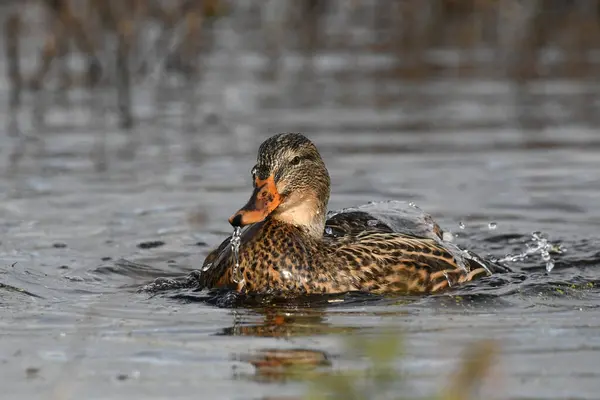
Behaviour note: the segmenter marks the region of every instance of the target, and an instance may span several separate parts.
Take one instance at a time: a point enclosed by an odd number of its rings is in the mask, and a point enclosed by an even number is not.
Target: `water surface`
[[[49,92],[24,96],[22,108],[2,117],[8,126],[0,138],[0,336],[0,365],[4,392],[15,398],[157,399],[162,398],[253,398],[301,395],[305,384],[292,380],[263,381],[239,356],[260,348],[299,348],[327,352],[335,368],[363,368],[365,361],[345,351],[345,334],[372,336],[390,327],[405,338],[404,356],[396,364],[407,377],[401,388],[406,394],[429,395],[442,387],[466,347],[483,337],[498,340],[501,350],[498,367],[484,389],[487,396],[542,399],[597,398],[600,378],[597,368],[600,357],[599,262],[600,138],[592,115],[584,113],[596,91],[595,85],[568,81],[536,82],[523,91],[504,81],[443,79],[417,85],[364,76],[347,84],[335,77],[338,64],[326,63],[310,81],[292,70],[276,84],[263,81],[251,71],[261,68],[239,55],[244,72],[233,76],[221,68],[229,59],[214,58],[202,86],[167,84],[137,89],[134,105],[139,124],[129,133],[116,129],[113,93],[74,91],[64,95]],[[454,232],[457,243],[484,256],[500,258],[525,252],[535,230],[566,252],[552,255],[555,266],[549,274],[540,252],[507,265],[515,272],[491,277],[445,294],[409,299],[386,299],[349,296],[336,303],[321,301],[287,306],[227,308],[197,292],[173,291],[152,296],[137,289],[157,277],[182,275],[200,266],[206,254],[232,232],[226,218],[246,201],[251,187],[249,173],[260,141],[279,131],[305,132],[318,145],[332,176],[331,210],[386,198],[413,202],[434,216],[444,229]],[[143,266],[120,263],[123,258]]]

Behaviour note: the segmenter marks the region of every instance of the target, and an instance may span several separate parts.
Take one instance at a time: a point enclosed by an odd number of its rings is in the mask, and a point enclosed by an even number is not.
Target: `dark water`
[[[497,339],[501,350],[498,367],[484,388],[485,398],[598,398],[600,349],[600,256],[598,230],[600,223],[600,137],[590,108],[597,106],[595,84],[565,81],[537,82],[522,92],[505,81],[440,80],[421,84],[406,84],[368,77],[369,66],[376,70],[378,59],[365,58],[362,72],[346,83],[337,78],[345,58],[319,58],[315,75],[309,78],[292,69],[276,84],[263,82],[255,72],[261,64],[241,53],[239,63],[248,68],[226,69],[229,59],[215,57],[201,86],[166,84],[142,87],[136,92],[135,110],[141,121],[128,134],[115,129],[114,96],[109,92],[89,96],[84,90],[61,95],[48,92],[24,97],[22,109],[2,115],[7,127],[0,139],[0,371],[6,398],[87,399],[231,398],[238,399],[300,395],[306,390],[302,381],[262,381],[239,356],[260,348],[297,348],[324,351],[332,357],[333,368],[364,368],[364,362],[345,351],[344,335],[368,336],[389,328],[404,336],[404,356],[396,364],[406,375],[403,394],[430,395],[443,386],[465,348],[480,338]],[[445,294],[411,299],[384,299],[349,296],[340,301],[272,307],[223,308],[200,292],[174,291],[152,296],[137,289],[157,277],[182,275],[200,266],[206,253],[231,232],[226,218],[248,199],[250,186],[249,173],[259,142],[279,131],[301,131],[314,140],[328,164],[333,184],[330,208],[335,209],[375,200],[395,199],[415,202],[456,235],[457,243],[482,255],[499,259],[525,252],[535,230],[564,252],[551,255],[555,268],[548,274],[541,252],[508,264],[514,272],[489,278]],[[123,258],[149,267],[119,262]],[[18,126],[21,136],[9,136]],[[7,83],[1,82],[5,100]]]

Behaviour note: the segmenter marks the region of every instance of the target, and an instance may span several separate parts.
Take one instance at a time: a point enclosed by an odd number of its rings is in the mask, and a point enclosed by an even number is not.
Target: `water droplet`
[[[235,227],[230,241],[231,246],[235,263],[232,275],[232,278],[235,283],[239,283],[242,282],[243,278],[240,273],[239,251],[241,243],[241,227]]]
[[[409,202],[408,204],[410,207],[417,208],[416,204],[413,202]]]
[[[554,261],[551,259],[546,262],[546,270],[547,272],[551,272],[554,267]]]
[[[548,252],[544,250],[542,250],[541,255],[543,261],[547,262],[551,260],[551,258]]]
[[[458,223],[460,224],[458,225],[460,229],[464,230],[465,229],[465,225],[462,221]]]
[[[368,226],[373,227],[377,225],[379,221],[375,220],[368,220],[367,223]]]
[[[208,263],[202,267],[201,271],[204,272],[208,271],[208,270],[213,267],[211,266],[214,264],[210,263]]]
[[[282,270],[281,273],[281,274],[284,279],[292,279],[292,275],[290,271],[286,270]]]
[[[497,223],[495,222],[490,222],[488,225],[489,230],[495,230],[497,227]]]

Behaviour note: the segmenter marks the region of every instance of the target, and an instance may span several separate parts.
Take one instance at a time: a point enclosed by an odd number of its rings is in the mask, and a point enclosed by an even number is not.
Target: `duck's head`
[[[261,144],[258,153],[257,162],[251,171],[254,186],[254,190],[248,203],[229,218],[230,224],[235,227],[239,227],[263,221],[268,217],[287,223],[305,228],[312,235],[321,236],[324,229],[326,208],[330,193],[330,178],[324,163],[315,145],[303,135],[296,133],[285,133],[272,136]]]

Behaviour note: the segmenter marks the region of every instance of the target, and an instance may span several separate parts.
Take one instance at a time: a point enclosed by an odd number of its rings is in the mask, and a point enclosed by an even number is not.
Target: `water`
[[[600,219],[595,201],[600,194],[595,183],[599,162],[594,149],[581,149],[572,143],[588,134],[585,128],[564,128],[569,134],[562,144],[538,148],[523,144],[531,132],[521,132],[505,150],[496,147],[506,131],[495,127],[476,133],[466,130],[396,134],[377,133],[378,118],[371,119],[371,140],[422,143],[417,152],[371,150],[362,144],[362,136],[329,130],[327,117],[320,122],[307,113],[305,127],[320,146],[331,172],[333,185],[332,209],[374,200],[414,198],[421,208],[433,214],[443,227],[456,227],[461,220],[467,225],[454,240],[462,247],[497,258],[528,253],[505,264],[515,271],[456,289],[460,302],[447,294],[404,301],[351,298],[316,304],[312,307],[223,309],[188,289],[151,296],[136,291],[156,277],[172,277],[200,267],[207,252],[231,232],[226,218],[244,203],[251,189],[248,173],[255,149],[232,155],[228,143],[208,134],[204,140],[217,147],[198,164],[189,161],[178,137],[162,137],[164,144],[154,142],[161,134],[145,124],[139,128],[140,137],[134,158],[122,158],[117,154],[126,137],[118,133],[107,133],[107,172],[96,172],[89,156],[93,143],[89,133],[79,126],[49,125],[44,154],[24,156],[16,172],[1,174],[2,284],[2,368],[6,391],[22,398],[75,398],[84,393],[89,398],[162,397],[200,391],[213,398],[251,398],[279,394],[295,395],[304,391],[301,382],[265,383],[255,375],[253,367],[230,357],[265,347],[314,349],[329,353],[336,368],[362,365],[344,350],[343,331],[366,335],[388,326],[405,335],[406,354],[398,364],[408,375],[411,393],[430,394],[450,372],[464,348],[482,337],[500,340],[502,392],[510,396],[545,398],[596,398],[597,388],[598,331],[600,327],[597,223]],[[557,254],[547,250],[555,268],[547,274],[548,262],[531,234],[535,229],[545,233],[550,246],[562,245],[568,252]],[[254,144],[285,123],[287,112],[264,112],[270,122],[257,130]],[[453,143],[471,141],[479,137],[477,147],[468,151]],[[536,143],[551,139],[552,132],[537,132]],[[144,249],[139,244],[159,240],[165,245]],[[10,149],[11,139],[3,136],[3,156]],[[122,257],[150,267],[118,263]],[[28,377],[27,368],[40,368],[35,377]],[[492,214],[498,227],[488,230]],[[431,149],[425,143],[447,143]],[[57,106],[48,112],[69,112]],[[292,124],[286,130],[301,130]]]
[[[597,228],[600,222],[600,138],[596,124],[585,119],[579,106],[596,102],[594,85],[568,81],[541,81],[531,84],[525,98],[506,81],[440,79],[414,86],[360,72],[360,79],[344,82],[331,69],[317,68],[313,80],[289,70],[278,84],[260,80],[249,67],[234,73],[224,67],[232,61],[219,53],[211,62],[204,84],[198,88],[166,85],[139,93],[135,101],[139,124],[129,134],[117,131],[109,105],[114,99],[109,91],[96,98],[76,90],[65,97],[48,92],[24,98],[23,109],[1,118],[18,124],[25,136],[0,135],[0,353],[3,393],[11,398],[75,399],[188,398],[199,393],[206,398],[245,399],[301,395],[306,389],[302,380],[263,377],[243,356],[264,348],[324,352],[335,369],[365,368],[364,360],[347,350],[345,336],[370,337],[390,328],[404,339],[403,357],[394,362],[406,378],[402,393],[424,396],[434,393],[450,375],[464,350],[483,337],[499,342],[500,358],[481,398],[596,399],[599,391],[600,327],[600,242]],[[251,190],[250,173],[260,141],[278,131],[302,131],[316,141],[332,176],[331,210],[389,198],[412,202],[435,217],[443,228],[460,231],[452,240],[459,246],[502,262],[512,269],[439,295],[400,299],[355,295],[296,300],[293,304],[266,305],[258,303],[232,308],[229,294],[197,292],[186,287],[150,295],[138,289],[159,277],[171,288],[174,278],[201,267],[205,255],[232,232],[226,219],[246,202]],[[336,65],[346,65],[344,57],[333,54]],[[241,51],[240,60],[253,59]]]
[[[233,255],[235,262],[234,260],[233,278],[234,282],[238,284],[243,287],[244,279],[241,274],[240,267],[240,257],[239,253],[241,242],[241,227],[235,227],[231,237],[230,245],[231,245]]]
[[[545,236],[540,232],[533,232],[531,236],[531,242],[526,244],[526,250],[516,255],[510,254],[497,261],[503,263],[510,263],[524,260],[539,253],[540,257],[545,264],[547,272],[551,272],[554,267],[554,260],[551,256],[551,253],[556,254],[561,254],[567,250],[559,245],[551,244]]]

